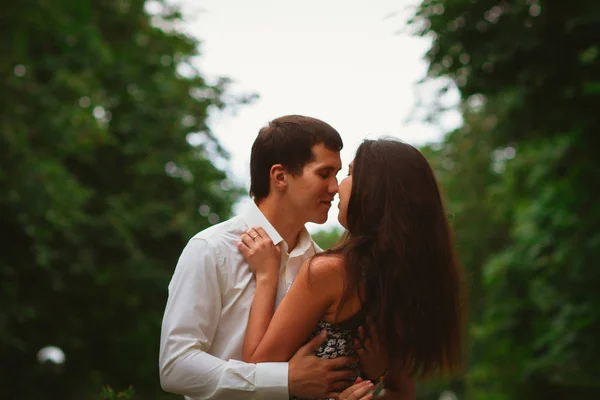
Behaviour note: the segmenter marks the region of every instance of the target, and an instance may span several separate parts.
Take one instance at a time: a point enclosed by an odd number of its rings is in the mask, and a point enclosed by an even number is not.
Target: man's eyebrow
[[[336,169],[335,167],[331,166],[321,166],[323,167],[319,167],[318,170],[322,170],[335,171],[339,171],[342,169]]]

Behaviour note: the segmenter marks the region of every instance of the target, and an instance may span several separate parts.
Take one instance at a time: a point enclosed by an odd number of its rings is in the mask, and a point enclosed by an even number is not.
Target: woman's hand
[[[387,353],[380,342],[377,328],[371,318],[367,317],[365,323],[369,333],[367,338],[365,334],[365,327],[361,326],[358,328],[359,338],[354,340],[354,344],[360,359],[361,369],[368,378],[375,379],[384,374],[387,369],[388,365]],[[364,347],[360,344],[363,343]]]
[[[263,228],[259,227],[255,227],[248,230],[241,238],[241,242],[238,242],[238,248],[245,258],[249,265],[251,270],[256,276],[257,280],[262,279],[273,279],[277,280],[278,276],[281,259],[279,247],[275,246],[270,238]]]
[[[339,400],[369,400],[373,399],[372,390],[374,386],[372,382],[368,381],[363,381],[360,377],[356,379],[354,384],[342,392],[339,396]]]

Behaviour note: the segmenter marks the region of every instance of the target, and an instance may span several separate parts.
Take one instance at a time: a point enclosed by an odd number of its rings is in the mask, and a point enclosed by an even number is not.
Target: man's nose
[[[328,190],[329,188],[329,192],[331,195],[335,195],[338,191],[338,183],[337,178],[334,178],[330,184]]]

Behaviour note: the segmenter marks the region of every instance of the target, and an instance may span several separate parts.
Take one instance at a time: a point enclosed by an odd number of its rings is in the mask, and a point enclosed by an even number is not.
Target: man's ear
[[[280,191],[284,190],[287,186],[287,172],[284,167],[280,164],[274,164],[270,170],[270,179],[271,185],[273,185],[275,189]]]

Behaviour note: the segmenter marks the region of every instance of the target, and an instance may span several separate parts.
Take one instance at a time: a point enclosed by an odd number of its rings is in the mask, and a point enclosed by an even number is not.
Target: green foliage
[[[226,156],[205,123],[210,109],[224,108],[225,79],[209,85],[193,66],[199,43],[175,30],[181,19],[178,11],[165,3],[162,12],[152,17],[145,10],[145,1],[60,1],[6,2],[0,7],[4,36],[0,60],[1,71],[10,72],[0,83],[0,191],[0,227],[6,234],[0,248],[0,364],[4,367],[0,398],[44,398],[49,392],[41,383],[45,378],[35,360],[38,349],[50,344],[62,348],[67,355],[63,374],[52,379],[53,398],[83,398],[108,381],[122,388],[133,383],[142,398],[155,398],[160,391],[157,366],[160,325],[170,277],[180,252],[191,235],[218,219],[229,218],[232,205],[242,191],[229,183],[225,173],[214,166],[213,161]]]
[[[474,399],[548,399],[596,398],[600,393],[596,377],[600,371],[600,349],[596,339],[600,333],[600,297],[597,290],[600,279],[595,263],[600,256],[600,235],[596,227],[600,222],[600,207],[593,197],[600,187],[600,162],[597,156],[600,97],[597,85],[600,80],[600,4],[594,1],[560,2],[525,0],[511,2],[458,0],[454,1],[424,0],[412,23],[420,33],[433,38],[428,54],[430,79],[447,78],[460,90],[463,101],[464,126],[446,137],[441,145],[428,146],[424,150],[434,165],[446,193],[460,255],[470,277],[471,301],[469,362],[463,397]]]
[[[326,250],[332,247],[339,241],[343,234],[343,232],[339,227],[335,227],[328,230],[322,229],[311,235],[316,244],[322,249]]]

